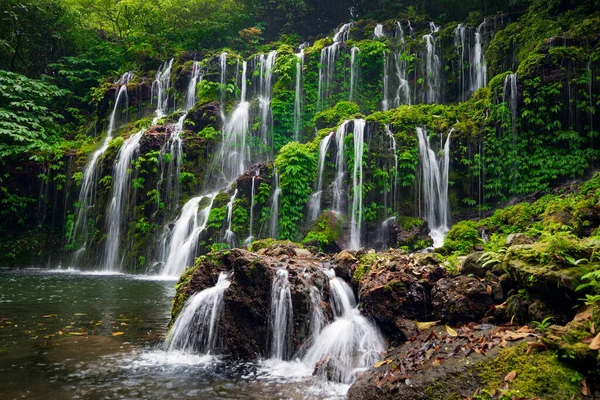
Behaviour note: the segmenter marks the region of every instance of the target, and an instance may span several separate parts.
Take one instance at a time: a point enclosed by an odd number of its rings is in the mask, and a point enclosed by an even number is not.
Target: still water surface
[[[199,399],[315,399],[343,397],[346,386],[314,382],[307,371],[297,371],[293,362],[271,365],[267,362],[240,363],[225,359],[199,355],[187,355],[163,352],[160,346],[170,314],[175,282],[128,275],[113,275],[37,269],[21,270],[0,270],[0,399]]]

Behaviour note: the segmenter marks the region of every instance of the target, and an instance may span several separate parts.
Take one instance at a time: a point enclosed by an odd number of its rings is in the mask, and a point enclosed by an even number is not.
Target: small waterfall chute
[[[366,123],[364,119],[356,119],[354,123],[353,140],[354,138],[354,158],[353,177],[352,198],[351,221],[350,249],[357,250],[361,247],[362,220],[363,208],[363,164],[364,142],[364,134]]]
[[[270,329],[271,329],[270,354],[272,359],[279,360],[287,360],[291,355],[292,346],[293,312],[290,283],[288,277],[288,271],[285,269],[277,269],[272,286],[271,294]]]
[[[277,169],[275,169],[273,174],[274,182],[274,188],[271,202],[270,229],[270,237],[276,239],[278,238],[278,232],[279,210],[279,199],[281,195],[282,191],[279,185],[280,181],[279,176]]]
[[[416,128],[418,140],[419,156],[420,184],[420,214],[427,222],[431,231],[430,235],[434,241],[434,247],[441,247],[443,244],[444,237],[449,229],[450,222],[448,196],[448,183],[449,161],[450,139],[452,131],[451,129],[444,144],[442,137],[440,149],[443,155],[438,156],[431,145],[429,136],[424,128]]]
[[[227,273],[221,273],[215,286],[193,294],[185,303],[176,320],[170,329],[162,348],[170,352],[177,351],[195,354],[214,354],[217,344],[218,327],[223,305],[223,300],[224,294],[230,285],[230,281]]]
[[[385,343],[382,336],[376,327],[360,314],[351,288],[341,279],[335,276],[334,270],[325,270],[329,278],[330,300],[331,306],[334,312],[334,321],[325,327],[313,341],[311,346],[301,360],[304,365],[318,376],[343,383],[351,383],[355,378],[357,372],[372,366],[380,357],[385,348]]]
[[[333,132],[322,138],[320,143],[319,158],[319,174],[315,190],[311,196],[309,203],[308,210],[308,216],[309,222],[314,221],[318,216],[321,210],[322,195],[323,189],[323,178],[327,153],[331,140],[334,135]]]

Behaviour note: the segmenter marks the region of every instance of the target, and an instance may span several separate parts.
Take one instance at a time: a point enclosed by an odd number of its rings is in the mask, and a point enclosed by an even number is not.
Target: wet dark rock
[[[463,261],[461,271],[462,273],[467,275],[472,274],[480,278],[486,277],[487,272],[491,270],[492,265],[491,263],[484,266],[486,259],[481,259],[483,254],[482,252],[476,252],[468,255]]]
[[[251,198],[252,192],[252,184],[254,180],[254,189],[256,194],[261,183],[271,184],[271,180],[269,178],[271,174],[272,167],[272,163],[260,163],[252,166],[240,176],[237,178],[236,185],[237,189],[244,194],[244,197]]]
[[[174,316],[178,313],[185,300],[193,294],[216,285],[220,272],[230,273],[231,286],[224,292],[224,302],[218,327],[219,335],[218,343],[219,351],[240,359],[254,359],[258,357],[268,357],[270,352],[270,327],[271,287],[278,268],[287,268],[293,306],[292,349],[300,348],[310,336],[310,323],[313,310],[310,295],[310,289],[313,285],[321,291],[323,301],[319,305],[327,321],[333,317],[328,302],[329,294],[327,277],[320,271],[323,265],[320,261],[301,252],[301,257],[296,256],[297,245],[276,243],[273,247],[262,248],[260,254],[240,249],[212,253],[199,258],[195,268],[185,273],[178,288],[174,308]]]
[[[348,282],[350,282],[355,271],[358,260],[355,256],[357,252],[350,250],[344,250],[334,256],[334,265],[333,267],[337,277],[338,276]]]
[[[389,246],[394,247],[407,247],[411,249],[425,248],[433,245],[433,240],[429,235],[430,230],[426,221],[422,219],[407,217],[391,224],[390,225],[390,241]]]
[[[172,132],[170,127],[157,125],[151,127],[145,132],[140,140],[140,153],[145,154],[154,150],[160,150],[164,145],[170,136]]]
[[[211,103],[198,104],[188,112],[184,125],[184,128],[193,132],[196,133],[200,132],[210,125],[216,129],[214,130],[220,131],[222,126],[221,110],[219,104],[216,102],[209,102]]]
[[[453,323],[476,321],[484,317],[493,304],[491,295],[488,291],[486,284],[479,279],[460,275],[455,277],[440,279],[434,286],[432,290],[432,305],[434,318]]]

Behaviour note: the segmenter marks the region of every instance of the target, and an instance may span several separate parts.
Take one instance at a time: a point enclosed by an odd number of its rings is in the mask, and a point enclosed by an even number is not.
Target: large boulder
[[[399,251],[389,251],[385,253],[365,254],[360,255],[353,277],[358,284],[358,292],[363,314],[375,321],[384,334],[390,341],[399,343],[409,339],[416,333],[414,320],[424,321],[429,319],[431,311],[430,293],[435,281],[447,275],[446,271],[438,264],[429,264],[421,265],[417,258]]]
[[[441,279],[435,283],[431,292],[432,298],[433,315],[435,319],[440,319],[450,323],[477,321],[486,316],[494,302],[492,298],[493,288],[481,280],[477,278],[459,275],[454,277]]]
[[[332,313],[328,304],[329,293],[326,276],[321,271],[322,262],[302,252],[297,256],[293,245],[284,245],[278,243],[270,247],[261,249],[259,254],[240,249],[218,252],[199,257],[195,267],[188,270],[182,277],[178,286],[172,313],[172,322],[176,319],[186,300],[193,294],[215,285],[221,272],[229,272],[231,284],[224,294],[223,304],[218,327],[218,352],[242,359],[251,359],[270,356],[270,318],[273,281],[279,269],[287,269],[293,312],[293,319],[290,336],[291,340],[286,357],[291,357],[295,349],[300,349],[310,336],[311,318],[316,307],[321,310],[326,321],[331,319]],[[320,293],[322,300],[316,305],[310,293],[316,291]]]
[[[397,223],[390,224],[390,241],[389,246],[394,247],[406,247],[412,250],[417,250],[429,247],[433,245],[433,239],[429,236],[430,230],[427,223],[424,219],[411,217],[401,217]]]
[[[411,400],[472,398],[483,389],[488,393],[509,390],[518,394],[518,398],[533,398],[556,399],[579,398],[581,386],[578,380],[569,378],[578,376],[577,372],[565,364],[550,351],[540,351],[544,346],[534,343],[537,334],[527,327],[510,329],[473,324],[453,331],[443,327],[438,327],[424,331],[415,339],[389,351],[374,367],[362,373],[351,387],[347,395],[350,400],[373,400],[396,399]]]

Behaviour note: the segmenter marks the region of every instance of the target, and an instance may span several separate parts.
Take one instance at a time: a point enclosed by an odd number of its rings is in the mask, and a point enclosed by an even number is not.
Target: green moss
[[[459,254],[466,254],[472,251],[475,246],[483,244],[483,242],[479,235],[477,228],[477,225],[474,221],[466,220],[454,224],[448,233],[444,241],[444,250],[448,252],[453,252]]]
[[[351,119],[355,114],[359,113],[360,109],[358,105],[355,103],[347,101],[339,101],[333,108],[319,112],[315,117],[315,124],[318,129],[336,126],[345,120]]]
[[[316,244],[320,251],[327,251],[330,246],[342,236],[343,230],[343,219],[338,215],[332,212],[327,212],[318,217],[312,224],[312,229],[310,230],[302,241],[302,243],[309,244]]]
[[[278,240],[271,238],[256,240],[252,242],[249,248],[249,251],[256,252],[262,249],[270,248],[277,245],[294,246],[294,247],[303,248],[301,244],[293,242],[289,240]]]
[[[490,390],[500,389],[505,385],[504,378],[511,371],[516,371],[516,377],[509,385],[511,390],[523,398],[566,399],[576,398],[579,396],[582,377],[574,370],[559,361],[556,355],[549,351],[533,352],[527,356],[527,343],[503,349],[496,358],[482,365],[478,371],[479,376],[484,387]]]
[[[353,282],[359,283],[363,276],[369,272],[375,263],[377,259],[377,254],[363,254],[358,257],[359,261],[355,271],[352,278]]]

